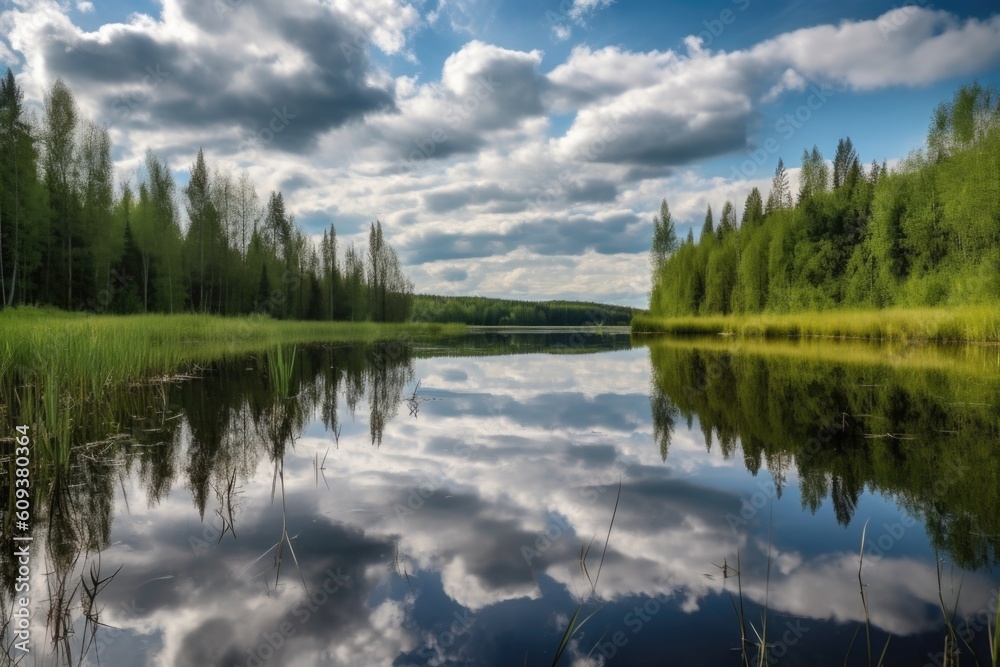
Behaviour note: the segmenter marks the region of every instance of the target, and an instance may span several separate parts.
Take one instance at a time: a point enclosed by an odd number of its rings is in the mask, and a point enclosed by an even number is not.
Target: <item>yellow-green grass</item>
[[[332,342],[367,342],[427,339],[459,335],[465,331],[463,325],[283,321],[261,316],[234,317],[188,314],[177,315],[157,314],[122,316],[72,313],[51,309],[24,307],[0,311],[0,378],[18,377],[19,381],[32,383],[48,376],[56,376],[64,388],[90,394],[107,387],[174,373],[186,365],[206,362],[223,357],[253,353],[278,345]]]
[[[803,337],[808,336],[895,341],[975,342],[1000,342],[1000,304],[947,308],[938,308],[867,310],[838,310],[815,312],[669,317],[638,315],[632,319],[632,333],[663,333],[685,335],[701,335],[722,334],[746,337]]]
[[[935,372],[977,380],[989,380],[1000,378],[1000,347],[993,345],[941,345],[928,342],[900,341],[867,341],[856,339],[837,341],[826,338],[770,339],[711,336],[664,336],[642,340],[652,349],[700,350],[709,353],[784,359],[805,364],[834,364],[847,366],[886,367],[901,372]]]

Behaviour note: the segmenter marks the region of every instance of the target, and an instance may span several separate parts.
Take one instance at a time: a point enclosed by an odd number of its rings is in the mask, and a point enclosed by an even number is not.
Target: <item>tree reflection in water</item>
[[[672,341],[657,341],[648,345],[653,371],[650,403],[655,437],[665,461],[677,419],[698,420],[710,451],[714,441],[727,460],[741,451],[745,467],[755,475],[765,466],[773,475],[779,497],[789,468],[797,471],[804,506],[815,512],[829,497],[838,522],[846,527],[853,519],[860,496],[868,489],[898,500],[907,513],[924,521],[934,547],[951,555],[959,566],[972,570],[997,563],[1000,546],[1000,459],[995,455],[1000,439],[1000,375],[995,357],[985,348],[886,348],[826,342],[721,344],[716,341]]]

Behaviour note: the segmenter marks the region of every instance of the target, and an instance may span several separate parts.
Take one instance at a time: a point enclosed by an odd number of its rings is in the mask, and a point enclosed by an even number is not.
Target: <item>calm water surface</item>
[[[573,639],[560,665],[741,664],[739,608],[750,640],[765,624],[770,665],[867,664],[865,613],[858,576],[863,531],[867,543],[862,573],[875,655],[890,635],[887,664],[940,664],[946,636],[939,593],[961,631],[986,663],[986,623],[996,611],[1000,525],[997,351],[912,350],[812,343],[761,345],[630,340],[626,335],[475,336],[438,346],[312,346],[298,349],[291,399],[271,392],[265,355],[217,363],[192,380],[122,390],[119,424],[99,436],[120,436],[76,454],[71,479],[60,483],[35,521],[33,652],[18,664],[285,666],[342,665],[550,665],[570,617],[590,618]],[[4,614],[9,619],[13,569],[6,555]]]

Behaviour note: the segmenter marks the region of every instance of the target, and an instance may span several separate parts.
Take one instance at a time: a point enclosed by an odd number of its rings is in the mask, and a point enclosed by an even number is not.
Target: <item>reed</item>
[[[292,382],[295,360],[297,352],[296,346],[292,345],[290,351],[286,350],[285,346],[278,345],[267,355],[268,371],[271,387],[277,397],[286,399],[292,396]]]
[[[175,372],[185,364],[202,363],[227,356],[244,355],[278,345],[332,342],[373,342],[398,338],[428,339],[459,335],[466,331],[463,325],[404,323],[279,321],[263,316],[227,317],[188,314],[178,315],[154,314],[127,316],[93,315],[30,307],[21,307],[0,312],[0,370],[5,378],[14,373],[31,382],[46,373],[53,373],[67,383],[67,389],[86,389],[92,392],[110,384],[129,383]]]
[[[596,615],[604,605],[599,606],[582,620],[578,620],[586,602],[596,596],[596,590],[602,568],[607,555],[607,551],[621,496],[622,482],[620,479],[617,495],[608,530],[605,543],[595,576],[591,578],[587,562],[591,546],[593,545],[593,538],[589,544],[581,546],[581,553],[579,561],[581,570],[590,584],[590,593],[587,598],[578,604],[562,635],[551,665],[556,667],[568,648],[573,637],[581,631],[584,625]],[[597,648],[596,643],[590,654]]]
[[[126,316],[94,315],[62,311],[49,308],[23,307],[0,311],[0,403],[11,422],[30,424],[37,454],[33,459],[37,480],[48,480],[50,472],[69,472],[72,450],[89,443],[84,424],[102,419],[111,393],[137,383],[154,383],[196,371],[200,365],[226,358],[241,357],[271,349],[267,357],[271,376],[280,386],[282,396],[290,396],[296,345],[315,343],[367,343],[392,340],[421,341],[460,335],[466,331],[464,325],[278,321],[265,316],[229,317],[189,314],[175,315],[157,314]]]
[[[1000,342],[1000,305],[981,305],[955,308],[930,308],[870,310],[836,310],[813,312],[691,316],[664,318],[641,314],[634,316],[631,326],[633,333],[663,333],[679,335],[724,335],[771,338],[826,337],[846,339],[855,338],[869,340],[955,342]]]

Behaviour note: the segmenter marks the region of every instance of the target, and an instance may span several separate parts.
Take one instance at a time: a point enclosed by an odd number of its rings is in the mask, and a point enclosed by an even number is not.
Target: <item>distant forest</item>
[[[816,147],[803,152],[799,192],[791,193],[784,165],[780,159],[766,200],[756,187],[749,193],[739,222],[731,202],[726,202],[716,223],[710,206],[697,242],[692,233],[678,241],[666,199],[653,223],[651,315],[665,316],[817,310],[840,307],[937,306],[994,303],[1000,298],[1000,96],[995,88],[974,84],[960,87],[953,99],[934,110],[926,147],[913,152],[894,169],[873,161],[867,170],[849,138],[839,141],[831,166]]]
[[[417,321],[447,323],[454,322],[480,326],[514,325],[519,326],[594,326],[599,324],[609,326],[628,326],[635,311],[630,307],[584,302],[562,301],[532,302],[489,298],[476,296],[468,297],[417,295],[414,299],[412,319]]]
[[[338,261],[336,229],[331,224],[318,246],[295,223],[280,192],[272,192],[263,204],[247,172],[237,175],[220,168],[210,171],[201,150],[192,165],[189,184],[180,192],[188,223],[182,231],[176,186],[167,163],[148,150],[143,169],[116,185],[108,129],[81,117],[71,91],[58,79],[46,96],[42,118],[26,113],[21,90],[9,68],[0,83],[0,307],[30,304],[96,312],[198,312],[228,315],[265,312],[279,318],[396,321],[407,320],[412,304],[412,285],[403,273],[395,251],[385,242],[380,222],[371,223],[367,251],[347,246],[342,266]]]

